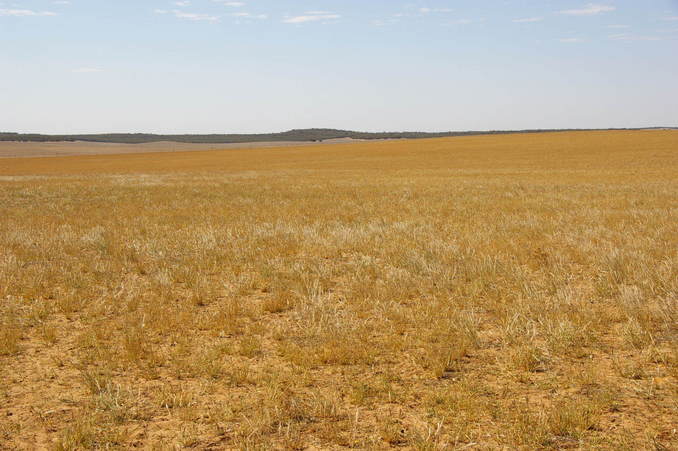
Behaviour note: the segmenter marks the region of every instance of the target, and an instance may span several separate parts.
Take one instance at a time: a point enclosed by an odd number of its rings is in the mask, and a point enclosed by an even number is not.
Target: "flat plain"
[[[213,150],[259,148],[280,147],[298,147],[323,144],[339,144],[360,141],[348,138],[324,139],[321,143],[305,141],[306,142],[294,141],[259,142],[222,144],[164,142],[157,142],[138,144],[127,144],[77,141],[69,142],[65,141],[59,142],[24,142],[0,141],[0,158],[5,158],[63,156],[92,155],[112,155],[138,153],[183,152],[201,150]]]
[[[277,148],[8,159],[0,159],[0,449],[389,449],[560,449],[661,450],[678,448],[678,131],[616,131],[504,135]]]

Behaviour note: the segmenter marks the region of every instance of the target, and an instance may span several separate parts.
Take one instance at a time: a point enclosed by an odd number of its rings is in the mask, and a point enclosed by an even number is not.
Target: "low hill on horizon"
[[[35,142],[71,142],[76,141],[112,143],[139,144],[166,141],[184,143],[207,143],[218,144],[289,141],[321,141],[333,139],[347,138],[363,140],[390,139],[416,139],[461,136],[478,135],[524,133],[535,133],[569,131],[589,131],[597,129],[544,129],[522,130],[473,131],[441,132],[363,132],[346,130],[315,128],[309,129],[296,129],[283,132],[258,134],[166,134],[132,133],[78,134],[51,135],[45,134],[27,134],[7,132],[0,132],[0,141]],[[613,128],[601,130],[676,129],[672,127],[651,127],[649,128]]]

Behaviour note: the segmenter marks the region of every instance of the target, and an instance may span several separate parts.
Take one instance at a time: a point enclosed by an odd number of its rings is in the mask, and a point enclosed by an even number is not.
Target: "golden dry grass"
[[[109,143],[74,141],[76,142],[22,142],[0,141],[0,158],[39,157],[98,155],[112,155],[157,152],[170,152],[208,150],[283,147],[319,146],[318,143],[308,142],[292,142],[288,141],[268,142],[235,143],[225,144],[162,142],[156,142],[137,144]],[[327,139],[320,144],[338,144],[352,142],[357,142],[349,138]]]
[[[133,155],[0,160],[0,449],[150,448],[155,449],[485,449],[675,449],[678,445],[678,132],[672,131],[535,134],[353,144],[339,146]]]

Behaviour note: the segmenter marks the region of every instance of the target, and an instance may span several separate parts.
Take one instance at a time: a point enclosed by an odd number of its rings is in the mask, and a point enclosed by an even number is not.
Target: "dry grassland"
[[[234,149],[301,146],[320,145],[317,143],[307,142],[262,142],[219,144],[197,143],[157,142],[138,144],[105,143],[95,142],[22,142],[0,141],[0,158],[37,157],[87,155],[112,155],[136,153],[193,151],[202,150],[211,150]],[[347,138],[323,140],[321,144],[338,144],[360,141]]]
[[[0,160],[0,448],[13,449],[310,449],[558,449],[661,450],[678,448],[678,131],[634,131],[492,136],[295,148]]]

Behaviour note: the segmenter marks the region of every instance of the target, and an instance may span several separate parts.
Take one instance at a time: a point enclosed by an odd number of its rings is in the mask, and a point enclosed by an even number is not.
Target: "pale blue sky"
[[[211,0],[0,0],[0,131],[59,133],[92,132],[259,132],[311,127],[327,127],[375,131],[617,127],[678,126],[678,0],[616,0],[608,1],[536,0],[476,1],[464,0],[253,0],[233,1]]]

